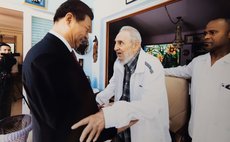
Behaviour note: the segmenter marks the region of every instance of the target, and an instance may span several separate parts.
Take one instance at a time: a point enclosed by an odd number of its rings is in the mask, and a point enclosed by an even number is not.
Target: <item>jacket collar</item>
[[[145,66],[146,57],[145,54],[148,54],[142,49],[141,48],[139,58],[137,62],[137,66],[135,72],[133,73],[140,73],[144,72]]]

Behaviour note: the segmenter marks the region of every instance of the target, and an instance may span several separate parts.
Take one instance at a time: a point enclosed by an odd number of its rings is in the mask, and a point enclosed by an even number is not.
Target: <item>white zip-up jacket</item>
[[[114,127],[119,128],[128,125],[131,120],[140,120],[131,127],[131,142],[170,142],[171,138],[169,132],[169,119],[168,104],[164,73],[163,68],[159,60],[151,55],[147,54],[141,49],[135,72],[132,75],[130,81],[130,102],[120,101],[119,100],[122,95],[123,81],[124,73],[124,69],[123,65],[117,59],[114,64],[114,72],[108,86],[102,92],[97,95],[96,99],[99,104],[108,104],[110,99],[113,95],[115,98],[115,103],[111,106],[103,108],[103,111],[105,119],[105,128]]]

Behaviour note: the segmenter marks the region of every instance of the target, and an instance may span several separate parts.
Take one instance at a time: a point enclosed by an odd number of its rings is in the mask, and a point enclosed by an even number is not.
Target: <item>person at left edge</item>
[[[25,58],[23,65],[23,82],[31,108],[33,127],[33,142],[78,142],[83,129],[71,130],[71,125],[85,117],[91,114],[93,114],[99,111],[95,99],[93,92],[84,72],[71,53],[74,48],[79,46],[84,39],[89,37],[88,35],[91,31],[91,26],[94,15],[89,7],[81,1],[75,0],[67,0],[56,11],[54,18],[54,24],[50,32],[47,33],[45,37],[29,50]],[[118,131],[114,128],[103,130],[101,135],[99,136],[98,141],[103,141],[114,136]]]
[[[11,93],[13,82],[12,74],[11,73],[12,67],[15,63],[16,65],[16,60],[11,52],[11,47],[7,44],[3,42],[0,42],[0,120],[11,115],[11,107],[12,97]]]

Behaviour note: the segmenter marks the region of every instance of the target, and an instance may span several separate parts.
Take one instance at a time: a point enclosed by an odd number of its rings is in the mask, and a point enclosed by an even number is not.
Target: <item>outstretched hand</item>
[[[89,116],[85,118],[74,124],[71,128],[72,129],[76,129],[84,125],[87,125],[84,129],[80,137],[80,142],[82,142],[86,139],[87,135],[88,137],[86,141],[87,142],[91,142],[93,139],[93,142],[97,141],[98,138],[100,134],[105,127],[105,124],[104,115],[102,111],[102,110],[97,113]],[[129,124],[129,125],[122,127],[117,129],[118,134],[119,133],[125,130],[135,124],[138,120],[132,120]]]
[[[105,127],[105,123],[104,116],[102,111],[99,111],[98,113],[91,115],[85,118],[74,124],[71,128],[72,129],[76,129],[80,127],[80,126],[87,125],[84,129],[80,137],[80,142],[83,142],[86,138],[87,135],[88,137],[86,141],[87,142],[91,142],[93,140],[94,142],[97,141],[98,138],[100,134],[104,128]]]

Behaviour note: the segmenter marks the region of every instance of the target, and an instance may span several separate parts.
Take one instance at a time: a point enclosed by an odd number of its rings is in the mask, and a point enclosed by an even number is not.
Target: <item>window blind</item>
[[[50,20],[42,18],[32,16],[32,46],[33,46],[42,39],[51,28],[53,24],[52,20]]]

